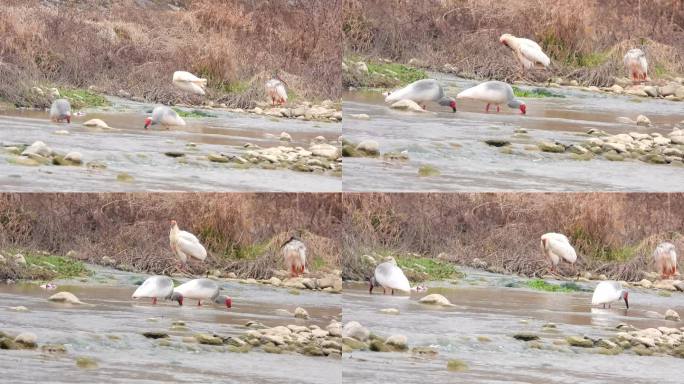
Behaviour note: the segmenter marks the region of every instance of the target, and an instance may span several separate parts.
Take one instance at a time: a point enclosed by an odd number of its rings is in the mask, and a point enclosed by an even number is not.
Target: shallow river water
[[[0,285],[0,330],[10,333],[29,331],[37,334],[39,344],[54,343],[65,344],[68,352],[64,355],[50,355],[37,351],[3,351],[0,361],[1,381],[9,383],[145,383],[168,382],[195,383],[335,383],[341,380],[340,360],[291,354],[272,354],[254,350],[248,353],[217,352],[215,347],[182,343],[179,335],[171,331],[171,346],[158,346],[158,340],[147,339],[140,334],[145,331],[168,330],[174,320],[184,320],[191,331],[190,335],[198,332],[237,336],[245,332],[244,324],[251,319],[269,326],[294,324],[305,325],[315,324],[324,327],[333,319],[341,319],[340,295],[302,291],[299,295],[290,294],[286,289],[251,284],[223,283],[224,292],[233,297],[233,306],[229,311],[224,307],[205,305],[198,307],[190,299],[181,307],[168,301],[152,306],[147,300],[133,301],[130,297],[135,288],[134,283],[145,275],[106,270],[99,273],[98,282],[59,284],[58,290],[67,290],[77,295],[81,300],[95,306],[78,306],[48,302],[47,298],[56,291],[45,291],[32,284]],[[79,369],[74,360],[80,356],[94,357],[100,366],[96,369]],[[283,315],[281,309],[293,312],[298,305],[309,311],[311,319],[306,321]],[[10,308],[25,305],[29,312],[17,312]]]
[[[352,352],[343,354],[343,383],[372,383],[385,382],[408,383],[663,383],[681,383],[682,360],[674,357],[639,356],[625,353],[613,357],[584,351],[579,348],[560,347],[551,351],[553,340],[560,340],[572,335],[585,335],[591,337],[608,337],[615,334],[615,326],[622,322],[641,328],[658,326],[679,327],[682,323],[648,318],[646,311],[664,313],[669,307],[681,313],[684,308],[684,294],[676,293],[669,297],[662,297],[647,291],[630,289],[630,310],[624,310],[624,304],[615,304],[612,309],[590,308],[591,292],[565,293],[546,293],[523,288],[509,288],[505,286],[519,279],[475,271],[468,271],[468,278],[456,285],[444,283],[431,284],[428,292],[414,293],[409,296],[369,295],[366,284],[346,284],[343,298],[344,322],[357,321],[374,333],[383,336],[398,334],[407,336],[410,347],[433,346],[440,352],[435,359],[420,359],[405,353]],[[444,308],[436,308],[418,303],[418,298],[431,293],[441,293],[456,306]],[[526,343],[511,337],[518,332],[532,332],[541,336],[546,349],[527,348]],[[451,372],[446,369],[448,359],[463,360],[470,368],[464,372]],[[383,314],[379,311],[385,308],[399,308],[400,315]],[[550,322],[556,324],[556,332],[544,332],[541,327]],[[488,336],[489,342],[478,341],[477,336]],[[590,291],[595,283],[581,283]]]
[[[341,133],[341,124],[276,118],[217,110],[203,110],[214,117],[186,117],[186,127],[165,130],[157,127],[147,130],[143,129],[145,117],[153,106],[111,97],[112,106],[98,111],[86,111],[86,116],[74,116],[71,124],[57,124],[49,121],[47,112],[33,111],[0,111],[0,145],[30,144],[40,139],[54,150],[64,153],[78,150],[83,156],[84,162],[96,161],[106,163],[107,169],[102,170],[83,167],[40,166],[36,167],[10,164],[7,160],[10,155],[0,149],[0,185],[4,191],[80,191],[97,192],[153,190],[160,191],[340,191],[341,177],[287,170],[239,169],[230,164],[214,163],[197,158],[212,153],[241,154],[243,144],[248,142],[264,148],[281,145],[279,134],[287,131],[293,138],[293,145],[308,148],[311,139],[319,135],[335,141]],[[103,119],[114,130],[101,130],[82,126],[81,123],[94,118]],[[187,155],[181,160],[163,155],[170,151],[182,151]],[[118,182],[117,175],[123,171],[134,178],[133,182]],[[186,148],[187,143],[197,143],[196,149]],[[68,130],[68,135],[54,134],[60,130]]]
[[[680,191],[684,182],[684,172],[680,166],[652,165],[637,161],[615,162],[597,158],[590,161],[573,160],[567,155],[524,150],[524,145],[532,145],[542,140],[557,141],[567,145],[584,141],[589,128],[597,128],[612,134],[634,132],[668,134],[676,123],[684,120],[684,103],[680,102],[604,94],[566,88],[548,88],[552,92],[565,97],[526,98],[527,116],[503,106],[502,113],[484,113],[484,104],[467,100],[458,100],[458,113],[432,103],[427,105],[429,113],[408,113],[388,108],[379,92],[345,92],[343,105],[345,117],[343,124],[343,137],[355,143],[371,138],[379,143],[381,152],[408,151],[409,162],[387,162],[378,159],[360,158],[344,158],[344,191],[493,191],[516,190],[553,191]],[[473,86],[477,82],[442,74],[430,74],[444,86],[447,95],[454,96],[461,90]],[[497,148],[486,145],[484,139],[507,139],[513,142],[514,154],[502,154]],[[618,122],[618,116],[635,120],[640,113],[651,118],[654,127],[646,128]],[[425,164],[439,168],[441,175],[436,177],[418,177],[418,169]],[[529,139],[510,139],[517,128],[528,129]],[[371,119],[363,120],[349,117],[356,114],[367,114]],[[519,86],[523,89],[536,87]]]

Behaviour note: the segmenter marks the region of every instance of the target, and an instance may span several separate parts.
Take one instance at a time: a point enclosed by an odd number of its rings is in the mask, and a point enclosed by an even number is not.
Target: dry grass
[[[182,229],[195,233],[210,253],[205,263],[191,266],[194,273],[201,274],[216,268],[246,277],[269,278],[273,269],[283,269],[284,265],[278,253],[281,244],[297,230],[301,230],[308,249],[308,260],[318,260],[317,267],[321,270],[339,269],[340,263],[340,247],[337,235],[340,230],[342,213],[339,194],[182,194],[129,193],[124,194],[0,194],[0,249],[27,249],[45,251],[61,256],[74,249],[79,259],[99,263],[103,256],[112,257],[121,268],[158,273],[174,272],[176,260],[169,247],[169,220],[176,219]]]
[[[658,242],[666,240],[672,241],[682,249],[684,241],[680,233],[683,227],[684,201],[679,194],[625,194],[595,193],[571,194],[503,193],[495,194],[483,193],[471,194],[454,193],[450,194],[346,194],[343,198],[345,209],[351,213],[345,216],[343,243],[343,270],[347,279],[367,278],[369,272],[359,256],[379,250],[388,250],[396,254],[415,253],[429,257],[436,257],[467,265],[477,258],[486,261],[492,269],[532,276],[538,276],[546,273],[548,265],[540,250],[540,236],[547,232],[560,232],[568,235],[578,252],[578,269],[606,274],[615,279],[639,280],[643,271],[653,270],[651,254]]]
[[[684,73],[684,2],[680,0],[573,0],[552,2],[545,0],[517,0],[513,3],[494,0],[428,0],[417,3],[406,0],[345,0],[343,7],[343,29],[345,37],[345,50],[347,54],[387,58],[404,63],[415,57],[438,69],[447,63],[457,68],[461,74],[509,81],[517,75],[518,65],[507,48],[497,43],[501,33],[511,33],[517,36],[531,38],[540,43],[552,60],[552,70],[532,73],[527,76],[535,80],[544,80],[552,74],[569,76],[587,84],[609,85],[615,75],[623,76],[622,57],[629,48],[643,45],[651,61],[651,68],[659,68],[668,73]]]
[[[238,106],[248,106],[255,98],[264,98],[263,82],[278,70],[298,96],[308,98],[340,98],[341,33],[340,24],[341,0],[278,0],[263,2],[244,0],[201,0],[182,2],[180,10],[172,10],[168,5],[171,1],[142,2],[128,0],[73,2],[56,6],[49,1],[29,0],[5,0],[0,16],[0,97],[23,106],[44,106],[48,101],[30,93],[31,86],[50,84],[81,88],[92,86],[114,95],[121,89],[154,102],[192,102],[198,100],[182,93],[171,85],[171,77],[174,70],[187,70],[209,79],[209,97]]]

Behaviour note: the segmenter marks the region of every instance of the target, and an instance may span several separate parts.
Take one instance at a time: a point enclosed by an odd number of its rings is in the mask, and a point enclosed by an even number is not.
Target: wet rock
[[[380,152],[379,147],[379,143],[374,140],[363,140],[356,146],[356,150],[360,152],[365,156],[370,156],[374,157],[379,156]]]
[[[41,141],[36,141],[24,150],[21,155],[33,158],[37,156],[37,157],[42,158],[47,158],[51,156],[53,152],[51,148]]]
[[[418,175],[422,177],[432,177],[439,176],[441,173],[438,168],[435,167],[431,165],[424,165],[420,167],[418,171]]]
[[[279,140],[282,141],[291,142],[292,140],[292,139],[291,135],[286,132],[282,132],[280,135]]]
[[[561,144],[559,143],[555,143],[547,141],[542,141],[537,144],[537,145],[540,150],[544,152],[557,153],[561,153],[565,152],[565,147]]]
[[[83,162],[82,153],[78,152],[73,151],[75,152],[70,152],[66,154],[63,158],[64,162],[65,163],[61,165],[81,165]]]
[[[594,342],[592,340],[585,337],[577,336],[570,336],[566,338],[566,342],[571,346],[587,348],[590,348],[594,346]]]
[[[639,115],[636,120],[636,124],[639,126],[647,126],[647,127],[651,125],[651,122],[649,118],[644,115]]]
[[[300,307],[297,307],[294,312],[294,317],[297,318],[305,319],[309,319],[310,316],[306,310]]]
[[[209,161],[213,162],[222,163],[228,163],[229,161],[230,160],[226,157],[220,154],[212,153],[210,153],[207,157]]]
[[[66,291],[62,291],[55,294],[49,297],[48,300],[53,302],[73,304],[86,304],[81,301],[75,295],[71,293]]]
[[[28,332],[24,332],[15,337],[14,341],[20,348],[25,349],[33,349],[37,347],[37,337],[34,333]]]
[[[452,359],[447,362],[447,370],[455,372],[461,372],[466,371],[469,369],[468,365],[464,362],[460,360],[454,359]]]
[[[82,356],[76,359],[76,364],[79,368],[86,369],[94,369],[98,367],[97,361],[94,358]]]
[[[129,174],[125,172],[124,172],[117,174],[116,180],[120,182],[124,182],[129,183],[134,181],[134,177]]]
[[[341,155],[340,149],[332,145],[323,143],[321,144],[315,144],[310,146],[309,150],[313,155],[323,157],[332,160],[338,159]]]
[[[170,337],[168,333],[164,331],[147,331],[142,333],[143,336],[147,338],[155,339],[168,338]]]
[[[484,141],[487,145],[497,147],[511,146],[511,142],[509,140],[501,139],[488,139]]]
[[[221,345],[223,344],[223,340],[219,337],[210,334],[202,333],[201,333],[194,336],[200,344],[213,345]]]
[[[181,151],[167,151],[163,153],[165,154],[163,155],[174,158],[177,158],[185,156],[185,153]]]
[[[648,154],[640,157],[641,161],[653,164],[667,164],[667,160],[664,156],[657,154]]]
[[[395,109],[408,111],[415,112],[425,112],[425,111],[422,107],[412,100],[404,99],[405,100],[400,100],[396,102],[391,105],[391,108]]]
[[[420,299],[419,302],[423,304],[436,305],[446,306],[450,306],[452,305],[448,299],[442,295],[438,294],[432,294],[425,296]]]
[[[349,115],[351,118],[361,120],[368,120],[370,119],[369,115],[365,114],[353,114]]]
[[[354,338],[348,337],[343,337],[342,340],[343,346],[347,346],[350,350],[359,350],[368,349],[369,345],[364,342],[358,340]]]
[[[335,321],[329,324],[326,328],[326,329],[331,337],[342,337],[342,327],[340,323]]]
[[[653,283],[650,280],[644,279],[643,279],[635,284],[643,287],[644,288],[649,289],[653,287]]]
[[[513,335],[513,338],[518,339],[516,340],[527,341],[540,340],[540,338],[538,335],[531,333],[524,332],[520,332]]]
[[[389,348],[394,351],[401,352],[408,350],[408,342],[406,336],[402,335],[392,335],[385,341],[385,345]]]
[[[370,335],[370,331],[359,323],[355,321],[351,321],[345,324],[343,328],[342,333],[343,338],[352,338],[364,342],[368,339]]]
[[[665,314],[665,318],[666,320],[677,321],[677,322],[681,321],[679,314],[675,311],[671,309],[668,309]]]
[[[27,307],[23,306],[17,306],[15,307],[10,307],[9,309],[13,310],[17,312],[27,312],[30,310]]]
[[[100,119],[91,119],[83,123],[84,126],[90,127],[94,127],[106,129],[110,128],[107,124],[107,123]]]
[[[605,152],[603,156],[608,160],[613,161],[624,161],[625,157],[614,150],[610,150],[606,152]]]
[[[371,351],[378,352],[392,352],[393,350],[392,348],[385,344],[382,340],[378,339],[374,339],[370,341],[369,348]]]
[[[589,151],[589,150],[581,146],[576,144],[573,144],[568,147],[568,151],[574,154],[581,155],[587,154]]]
[[[41,345],[41,350],[46,353],[56,353],[54,354],[66,353],[67,351],[66,347],[62,344],[46,344],[42,346]]]
[[[398,309],[394,308],[387,308],[379,310],[382,313],[392,315],[399,315],[400,313],[400,311]]]
[[[653,288],[671,291],[675,291],[678,289],[674,286],[674,282],[671,280],[660,280],[653,284]]]
[[[653,97],[658,97],[658,90],[656,87],[652,86],[645,86],[643,89],[643,90],[648,96]]]
[[[617,84],[614,84],[610,89],[612,92],[620,94],[621,93],[623,93],[624,89],[624,88]]]

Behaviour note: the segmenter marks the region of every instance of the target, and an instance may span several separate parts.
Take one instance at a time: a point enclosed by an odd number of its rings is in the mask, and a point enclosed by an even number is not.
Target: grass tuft
[[[583,289],[578,285],[574,283],[563,283],[559,285],[549,283],[542,279],[534,279],[527,281],[526,285],[530,288],[535,290],[549,292],[564,292],[562,293],[583,291]]]

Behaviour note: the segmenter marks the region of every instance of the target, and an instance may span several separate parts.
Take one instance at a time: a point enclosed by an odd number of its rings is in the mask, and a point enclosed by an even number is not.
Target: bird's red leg
[[[201,306],[201,300],[198,300],[197,306],[199,306],[197,307]]]
[[[158,304],[157,303],[157,298],[155,298],[157,297],[153,298],[152,303],[154,305]]]
[[[500,112],[500,107],[498,104],[496,108],[497,113]]]
[[[394,289],[391,289],[391,295],[394,295]]]
[[[490,105],[488,102],[486,106],[485,112],[488,113]]]

